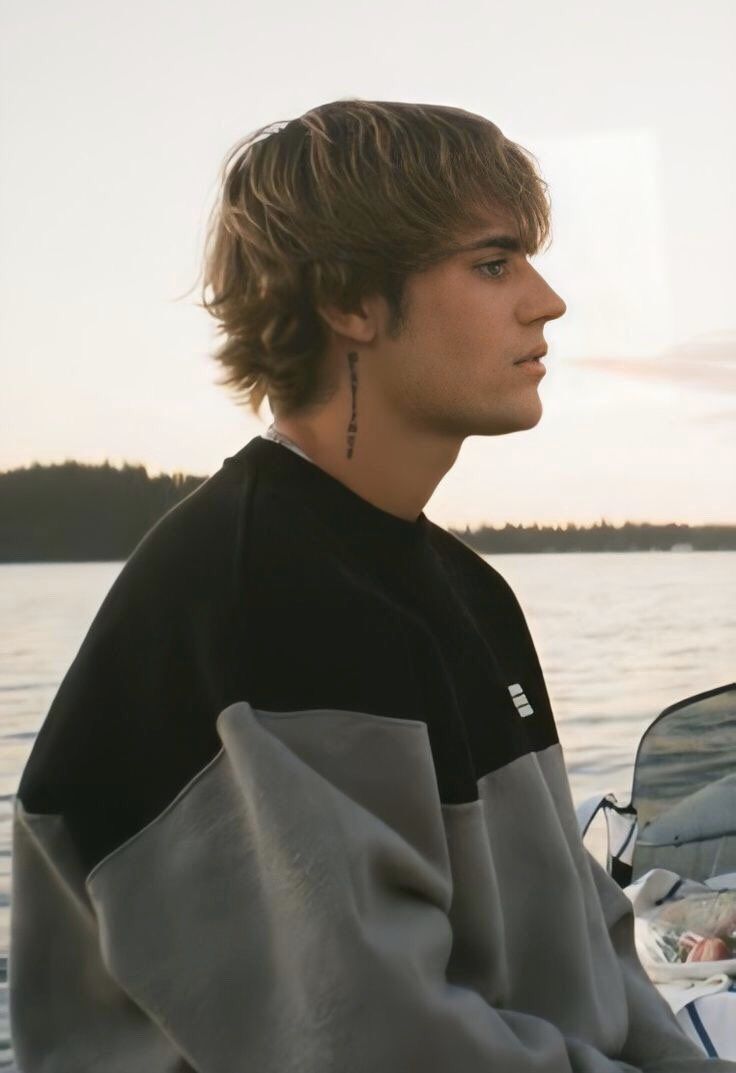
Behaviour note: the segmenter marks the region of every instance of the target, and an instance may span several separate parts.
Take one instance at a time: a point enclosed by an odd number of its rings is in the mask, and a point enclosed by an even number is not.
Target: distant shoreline
[[[39,465],[0,473],[0,564],[47,563],[124,562],[157,521],[208,478],[179,473],[150,477],[144,466],[89,465],[70,461],[57,465]],[[630,523],[615,527],[603,519],[590,527],[569,523],[564,526],[482,526],[473,530],[448,527],[447,531],[480,554],[569,553],[666,551],[675,553],[695,551],[736,551],[736,525],[699,525]]]
[[[592,526],[581,527],[571,524],[564,527],[517,526],[506,525],[502,528],[484,527],[474,530],[448,530],[481,554],[528,553],[622,553],[653,552],[688,553],[702,551],[736,551],[736,526],[692,526],[673,524],[627,523],[618,527],[602,521]]]
[[[117,564],[123,565],[126,559],[45,559],[41,560],[5,559],[0,559],[0,566],[70,565]],[[562,551],[544,551],[540,550],[479,552],[483,556],[491,554],[495,556],[528,554],[533,555],[598,554],[629,554],[636,553],[629,550],[620,551],[610,549],[600,548],[591,550],[569,549]],[[691,554],[733,553],[736,549],[693,549]],[[669,554],[661,549],[651,548],[649,549],[638,549],[638,553]]]

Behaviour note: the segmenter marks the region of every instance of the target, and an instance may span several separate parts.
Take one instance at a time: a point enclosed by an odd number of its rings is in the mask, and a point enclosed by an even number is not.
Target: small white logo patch
[[[533,708],[529,703],[525,695],[521,684],[518,683],[508,686],[509,692],[519,713],[523,718],[533,714]]]

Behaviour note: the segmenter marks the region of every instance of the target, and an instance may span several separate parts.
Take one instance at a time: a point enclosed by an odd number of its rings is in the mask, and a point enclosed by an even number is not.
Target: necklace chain
[[[288,437],[275,428],[275,424],[271,424],[265,433],[265,437],[290,448],[306,459],[311,461],[301,448]]]

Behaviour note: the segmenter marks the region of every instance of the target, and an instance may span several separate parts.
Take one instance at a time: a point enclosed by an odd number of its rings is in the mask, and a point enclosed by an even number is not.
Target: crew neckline
[[[331,520],[348,531],[349,535],[359,538],[368,538],[372,535],[381,536],[398,544],[413,546],[427,540],[431,523],[423,510],[414,521],[401,518],[368,501],[306,456],[285,444],[258,434],[239,452],[239,456],[251,458],[258,464],[262,463],[289,486],[290,491],[309,504],[332,508]]]

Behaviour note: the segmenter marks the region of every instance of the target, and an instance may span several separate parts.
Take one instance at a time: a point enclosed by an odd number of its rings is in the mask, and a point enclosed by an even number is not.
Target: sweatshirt
[[[38,733],[15,798],[9,979],[12,1038],[21,1073],[690,1073],[735,1073],[736,1063],[709,1059],[686,1036],[636,959],[631,902],[582,845],[553,713],[531,633],[512,589],[496,569],[421,512],[414,522],[383,511],[283,442],[257,435],[152,527],[130,555],[100,606]]]

